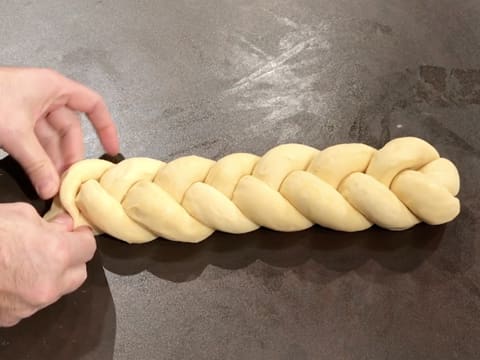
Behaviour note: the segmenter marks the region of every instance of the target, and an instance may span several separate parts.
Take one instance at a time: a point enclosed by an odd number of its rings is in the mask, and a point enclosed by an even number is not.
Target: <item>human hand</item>
[[[86,264],[94,255],[96,248],[95,240],[91,230],[86,227],[76,229],[72,232],[73,223],[71,218],[66,214],[58,217],[50,223],[42,219],[37,213],[33,207],[25,203],[0,204],[0,326],[13,326],[23,319],[30,316],[39,310],[57,301],[60,297],[77,289],[87,278]]]
[[[40,197],[45,199],[53,197],[59,190],[59,175],[72,164],[84,157],[83,135],[77,112],[85,112],[94,127],[105,150],[111,155],[116,155],[119,151],[119,144],[116,127],[101,96],[86,87],[51,70],[31,68],[0,68],[0,146],[21,164],[28,175]]]

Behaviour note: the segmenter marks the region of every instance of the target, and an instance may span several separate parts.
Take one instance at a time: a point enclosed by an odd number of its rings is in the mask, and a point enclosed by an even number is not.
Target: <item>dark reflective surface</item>
[[[445,231],[445,226],[433,227],[422,224],[402,233],[393,233],[377,228],[354,234],[336,232],[318,227],[296,233],[277,233],[264,228],[249,234],[237,235],[216,233],[201,244],[179,244],[163,240],[155,241],[147,244],[130,246],[124,243],[104,235],[99,237],[98,246],[103,255],[104,264],[107,269],[118,274],[131,275],[146,270],[157,276],[171,281],[180,282],[195,279],[210,264],[226,269],[242,269],[258,260],[275,267],[290,268],[304,264],[309,260],[313,260],[323,267],[340,272],[345,272],[357,269],[370,260],[375,261],[387,270],[403,273],[417,268],[437,249]]]
[[[0,328],[0,359],[78,359],[82,358],[103,359],[112,359],[114,346],[116,321],[114,304],[102,265],[101,255],[98,251],[87,267],[88,279],[77,291],[62,298],[58,302],[11,328]],[[33,204],[40,213],[49,207],[49,203],[39,200],[36,196],[27,178],[16,162],[8,157],[0,160],[0,202],[24,201]]]
[[[73,293],[64,297],[53,305],[39,312],[30,318],[23,321],[13,328],[0,329],[0,358],[5,359],[79,359],[83,358],[102,359],[113,359],[113,354],[115,335],[115,310],[111,294],[103,271],[99,253],[88,265],[88,279],[83,286]]]
[[[391,138],[412,135],[424,138],[458,166],[462,180],[462,213],[453,223],[438,227],[421,225],[404,232],[389,232],[376,228],[356,234],[339,233],[315,227],[304,232],[286,234],[262,230],[239,236],[217,233],[199,245],[178,244],[161,240],[134,247],[102,235],[98,239],[98,255],[89,267],[90,278],[83,288],[13,329],[0,329],[0,359],[17,359],[457,359],[478,359],[480,331],[479,205],[480,149],[480,74],[480,4],[477,0],[393,1],[366,0],[361,2],[324,0],[182,1],[131,2],[127,0],[30,2],[6,1],[0,12],[0,54],[5,64],[50,66],[91,86],[104,95],[119,128],[124,156],[146,156],[168,161],[183,155],[194,154],[215,159],[230,153],[244,151],[260,154],[280,143],[297,142],[320,148],[344,142],[363,142],[379,148]],[[9,159],[1,161],[0,201],[30,201],[42,213],[49,205],[38,200]],[[84,125],[88,157],[97,157],[103,152],[90,126]]]

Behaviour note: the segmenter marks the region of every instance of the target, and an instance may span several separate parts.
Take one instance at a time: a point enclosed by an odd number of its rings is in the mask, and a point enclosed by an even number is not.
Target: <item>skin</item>
[[[21,164],[41,198],[48,199],[58,193],[61,173],[71,165],[84,157],[83,135],[77,113],[85,113],[93,125],[106,152],[115,156],[119,151],[119,142],[116,128],[102,97],[92,90],[49,69],[23,68],[0,68],[0,146]],[[74,229],[72,219],[65,213],[50,222],[43,220],[32,206],[24,203],[0,204],[0,293],[0,326],[12,326],[41,309],[55,302],[61,297],[77,289],[87,279],[86,264],[93,256],[96,249],[95,239],[90,229],[85,227]]]

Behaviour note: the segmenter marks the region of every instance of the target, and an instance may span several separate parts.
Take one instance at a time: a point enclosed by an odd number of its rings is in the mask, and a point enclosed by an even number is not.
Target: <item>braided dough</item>
[[[297,231],[307,229],[315,223],[335,230],[351,232],[365,230],[374,224],[390,230],[405,230],[422,221],[433,225],[446,223],[454,219],[460,212],[460,202],[456,197],[460,187],[459,174],[454,164],[440,156],[434,147],[420,138],[406,137],[392,140],[379,150],[363,144],[343,144],[330,147],[322,151],[301,144],[286,144],[275,147],[261,157],[246,153],[235,153],[216,161],[196,156],[181,157],[168,163],[148,158],[129,158],[116,165],[103,160],[87,159],[74,164],[62,177],[61,189],[46,217],[50,219],[63,210],[73,217],[75,226],[88,225],[98,233],[106,233],[129,243],[145,243],[158,237],[183,242],[200,242],[217,230],[234,234],[253,231],[261,226],[280,231]]]

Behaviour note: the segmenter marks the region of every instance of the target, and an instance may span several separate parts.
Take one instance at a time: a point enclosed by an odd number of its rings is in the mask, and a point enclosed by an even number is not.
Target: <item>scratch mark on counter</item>
[[[315,38],[310,38],[310,39],[303,41],[284,52],[274,59],[270,61],[259,69],[248,75],[235,83],[231,89],[227,92],[234,92],[255,81],[266,75],[267,75],[278,69],[280,65],[284,64],[284,63],[300,53],[308,46],[312,45],[318,40]]]
[[[280,22],[292,28],[297,29],[298,29],[299,25],[295,22],[289,18],[285,17],[277,16],[279,15],[274,14],[274,17]]]
[[[243,36],[238,36],[238,37],[242,43],[246,44],[246,45],[252,49],[257,53],[261,55],[267,59],[271,59],[273,57],[266,53],[262,50],[262,49],[258,47],[253,43],[247,39]]]

